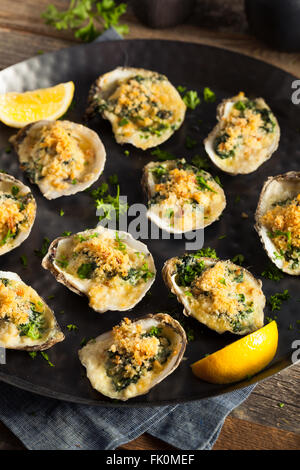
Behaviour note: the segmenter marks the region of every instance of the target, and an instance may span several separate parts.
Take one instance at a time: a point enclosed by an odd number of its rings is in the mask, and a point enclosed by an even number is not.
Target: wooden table
[[[296,365],[259,384],[249,398],[227,418],[214,449],[300,449],[300,397],[299,393],[300,377],[300,365]],[[129,38],[159,38],[180,40],[218,46],[250,55],[278,66],[300,78],[300,54],[280,53],[270,49],[247,34],[247,25],[243,10],[243,0],[200,0],[196,13],[189,22],[171,29],[153,30],[140,24],[129,10],[124,21],[130,26]],[[0,69],[33,56],[39,51],[49,52],[77,43],[70,32],[59,32],[45,25],[40,16],[48,4],[48,0],[24,0],[20,2],[9,0],[1,0],[0,9]],[[146,434],[122,447],[126,449],[154,449],[158,450],[171,449],[168,445]],[[0,422],[0,449],[24,449],[23,444]],[[53,3],[62,8],[69,4],[68,0],[54,0]]]

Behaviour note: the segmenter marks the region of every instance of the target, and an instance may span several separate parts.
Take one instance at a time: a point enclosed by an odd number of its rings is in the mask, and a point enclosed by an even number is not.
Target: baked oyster
[[[20,349],[30,351],[44,350],[49,348],[58,342],[63,341],[64,337],[56,320],[53,312],[50,308],[34,289],[24,283],[16,273],[10,272],[0,271],[0,346],[9,349]]]
[[[62,283],[71,290],[80,295],[86,295],[89,299],[89,305],[96,311],[102,313],[108,310],[124,311],[133,308],[144,296],[154,281],[156,272],[153,259],[145,244],[134,239],[129,233],[105,228],[100,225],[94,229],[81,232],[70,236],[58,238],[52,242],[47,253],[42,262],[42,266],[53,274],[58,282]]]
[[[114,327],[112,331],[107,332],[90,341],[79,352],[80,361],[86,369],[87,375],[93,388],[108,397],[124,401],[139,395],[146,394],[152,388],[163,380],[177,368],[183,356],[186,347],[187,341],[185,332],[177,320],[166,314],[159,313],[154,315],[148,315],[134,322],[125,317],[120,324]]]
[[[204,141],[205,150],[214,164],[223,171],[235,175],[252,173],[261,165],[271,157],[278,147],[280,136],[280,130],[278,122],[276,118],[262,97],[251,100],[241,91],[237,96],[222,101],[217,110],[217,117],[218,123],[208,136]]]
[[[52,121],[42,120],[28,125],[23,128],[14,136],[10,139],[19,157],[20,165],[31,182],[37,184],[43,195],[48,199],[53,199],[63,196],[72,195],[89,187],[98,179],[104,168],[106,156],[104,146],[96,133],[83,125],[64,120]]]
[[[164,265],[162,273],[166,284],[184,307],[184,314],[195,318],[200,322],[219,333],[227,331],[240,335],[248,334],[262,327],[264,322],[264,315],[265,297],[261,289],[262,283],[258,280],[247,270],[229,261],[225,261],[200,256],[195,253],[187,253],[182,256],[169,259]]]
[[[158,145],[167,140],[181,125],[185,116],[186,106],[177,90],[164,75],[144,69],[125,67],[118,67],[112,71],[100,76],[92,86],[89,94],[88,105],[86,112],[86,118],[90,118],[96,113],[100,113],[103,118],[110,121],[116,140],[119,144],[129,143],[144,150]]]
[[[172,233],[181,233],[206,227],[218,219],[226,205],[226,200],[224,192],[220,186],[209,173],[189,164],[183,159],[165,161],[163,162],[151,162],[146,165],[143,170],[142,185],[149,199],[147,215],[149,219],[156,223],[161,228]]]
[[[268,178],[263,187],[260,196],[255,216],[256,222],[255,227],[259,235],[265,250],[272,261],[278,268],[287,273],[293,275],[300,275],[300,172],[291,172]]]
[[[29,188],[12,176],[4,173],[0,173],[0,256],[14,249],[24,242],[29,235],[35,219],[36,213],[36,202]]]

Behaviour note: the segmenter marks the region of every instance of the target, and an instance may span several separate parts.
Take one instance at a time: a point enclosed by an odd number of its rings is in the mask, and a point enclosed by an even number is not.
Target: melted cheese
[[[292,247],[300,248],[300,193],[295,198],[283,205],[279,204],[275,205],[275,207],[267,211],[261,219],[262,224],[269,230],[274,244],[279,253],[284,253]]]
[[[62,190],[67,188],[72,184],[88,181],[91,177],[91,167],[94,161],[94,152],[87,142],[77,136],[74,130],[68,127],[64,122],[57,121],[52,124],[35,129],[27,136],[26,141],[27,148],[26,157],[23,151],[22,166],[33,180],[33,174],[35,182],[42,180],[46,184],[56,190]]]
[[[0,346],[11,348],[20,348],[35,345],[39,345],[45,342],[50,335],[55,325],[55,321],[52,313],[37,293],[29,286],[20,281],[5,278],[0,280]],[[23,327],[30,324],[32,311],[41,313],[42,328],[38,337],[34,337],[26,332]],[[64,336],[60,334],[61,340]]]
[[[225,168],[229,167],[233,171],[241,172],[246,169],[257,168],[267,157],[268,152],[277,137],[275,132],[266,132],[264,129],[265,122],[262,118],[261,114],[250,108],[246,108],[242,112],[234,106],[238,101],[242,103],[247,101],[242,91],[241,93],[232,99],[233,105],[228,113],[224,113],[220,121],[220,129],[217,138],[226,134],[226,139],[217,144],[216,149],[218,152],[226,154],[232,152],[232,155],[223,159],[216,153],[220,160],[220,164]],[[268,110],[270,109],[258,99],[254,101],[258,110]],[[277,124],[273,114],[270,115],[275,127]]]
[[[34,202],[30,201],[24,205],[21,200],[11,198],[9,193],[0,192],[0,244],[9,243],[11,243],[15,235],[21,230],[25,230],[29,228],[32,224],[35,216],[35,206]]]
[[[138,301],[145,290],[145,285],[154,275],[154,266],[150,255],[136,251],[122,241],[112,237],[110,233],[99,234],[92,232],[86,235],[73,236],[71,242],[67,248],[61,248],[56,257],[56,266],[70,275],[80,281],[90,301],[90,306],[96,310],[104,310],[106,306],[111,307],[112,301],[116,308],[124,309],[128,308]]]
[[[170,163],[164,167],[168,168],[167,181],[154,185],[153,198],[150,202],[151,211],[158,217],[169,223],[171,227],[180,230],[187,231],[208,225],[213,221],[217,219],[225,206],[225,197],[223,191],[213,178],[206,172],[199,173],[205,183],[204,187],[199,184],[197,180],[197,176],[192,169],[172,168],[176,162],[169,167]],[[156,168],[154,164],[152,170]]]
[[[229,262],[220,261],[211,267],[207,267],[200,276],[196,277],[191,286],[182,288],[184,297],[184,301],[188,306],[191,315],[209,327],[220,333],[226,331],[230,331],[239,334],[244,334],[253,331],[262,326],[263,322],[263,310],[265,302],[264,296],[258,283],[244,269]]]
[[[109,98],[100,100],[100,108],[103,107],[103,115],[111,121],[116,140],[121,143],[128,142],[140,148],[144,149],[155,146],[167,139],[182,123],[184,118],[186,107],[178,92],[165,77],[154,72],[148,72],[133,76],[124,81],[121,80]]]
[[[88,377],[93,387],[104,395],[121,400],[126,400],[135,396],[147,393],[151,387],[165,369],[178,353],[178,338],[173,330],[163,324],[157,324],[154,326],[161,328],[162,334],[161,341],[166,341],[166,346],[169,351],[169,355],[164,363],[160,363],[155,357],[158,351],[159,341],[155,336],[146,337],[144,335],[150,328],[144,328],[140,322],[132,322],[125,318],[120,325],[116,326],[110,334],[106,334],[89,343],[79,351],[79,356],[82,363],[86,368]],[[122,377],[130,379],[135,376],[137,371],[142,371],[138,381],[134,380],[121,390],[117,390],[112,380],[111,373],[106,367],[114,365],[116,369],[119,373],[118,364],[121,368],[122,358],[122,357],[130,357],[130,361],[122,367]]]

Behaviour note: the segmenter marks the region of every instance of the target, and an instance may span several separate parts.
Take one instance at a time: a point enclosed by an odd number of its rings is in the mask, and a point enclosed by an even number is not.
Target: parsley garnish
[[[116,174],[112,174],[114,175],[110,175],[108,178],[109,183],[113,185],[117,185],[118,183],[118,175]]]
[[[244,255],[240,254],[235,255],[231,260],[234,264],[235,263],[239,265],[242,265],[245,259]]]
[[[288,300],[290,297],[290,295],[287,289],[286,289],[282,292],[284,293],[277,293],[273,295],[269,298],[268,303],[271,308],[272,311],[280,310],[283,301],[284,301]]]
[[[62,209],[60,209],[60,216],[64,216],[64,210]]]
[[[215,250],[216,249],[214,249],[210,247],[206,247],[199,250],[194,254],[194,257],[198,258],[199,257],[207,257],[217,259],[219,259]]]
[[[11,192],[14,197],[15,196],[19,193],[20,189],[20,188],[14,185],[13,187],[12,185]]]
[[[62,234],[63,237],[68,236],[69,236],[73,233],[70,231],[64,231]]]
[[[120,200],[120,186],[115,183],[117,180],[117,175],[111,175],[110,180],[115,184],[116,184],[117,192],[116,196],[112,196],[109,192],[109,188],[108,184],[104,182],[97,188],[89,191],[92,198],[94,199],[97,210],[102,210],[103,214],[99,216],[99,221],[106,219],[111,220],[114,212],[116,217],[116,221],[120,220],[119,219],[120,215],[125,214],[129,206],[124,201]]]
[[[71,0],[68,9],[63,11],[59,11],[54,4],[50,4],[42,15],[42,17],[47,24],[52,26],[58,30],[62,30],[71,29],[74,33],[75,37],[85,42],[93,41],[97,37],[112,26],[121,34],[127,34],[129,31],[128,25],[119,25],[119,19],[126,11],[127,7],[126,3],[116,4],[115,0]]]
[[[205,103],[206,102],[214,102],[216,100],[216,96],[214,92],[208,87],[205,87],[203,91],[203,95]]]
[[[121,127],[129,123],[128,119],[124,118],[122,118],[119,122],[119,126],[121,126]]]
[[[210,164],[208,159],[205,157],[199,155],[195,155],[192,159],[192,162],[196,167],[200,169],[205,169],[203,170],[210,168]]]
[[[271,266],[271,264],[260,274],[266,279],[272,280],[277,282],[277,281],[281,280],[284,276],[281,270],[276,266],[272,264]]]
[[[28,261],[26,255],[21,255],[20,258],[20,260],[23,266],[26,267],[28,266]]]
[[[96,268],[97,267],[95,263],[93,262],[91,263],[84,263],[78,268],[77,273],[78,277],[82,279],[90,279],[93,272]]]
[[[188,108],[194,110],[200,103],[200,99],[198,96],[198,95],[197,91],[189,90],[191,91],[187,91],[182,98],[187,107]]]
[[[194,139],[189,136],[186,137],[185,145],[187,149],[191,149],[195,147],[197,144],[197,140]]]
[[[47,362],[50,367],[54,367],[54,365],[49,359],[49,358],[48,354],[43,351],[40,352],[40,353],[42,356]]]
[[[1,246],[5,244],[9,239],[14,238],[15,238],[16,234],[17,233],[13,233],[9,228],[6,234],[3,238],[0,244]]]
[[[115,235],[117,243],[118,243],[118,249],[121,251],[126,251],[126,245],[122,242],[120,237],[118,233],[116,231],[116,235]]]
[[[67,328],[69,331],[73,331],[78,329],[78,327],[74,324],[69,324],[68,326],[67,324]]]
[[[199,184],[200,189],[204,190],[206,189],[212,192],[216,193],[207,183],[205,179],[202,175],[197,175],[196,178],[198,186]]]
[[[162,150],[158,147],[156,147],[151,153],[151,155],[156,156],[159,161],[163,161],[176,159],[176,157],[171,153],[167,151],[163,150]]]

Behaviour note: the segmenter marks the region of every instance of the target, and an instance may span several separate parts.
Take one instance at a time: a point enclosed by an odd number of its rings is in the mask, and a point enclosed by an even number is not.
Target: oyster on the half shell
[[[88,379],[94,389],[106,396],[124,401],[139,395],[146,394],[152,388],[176,370],[182,359],[187,343],[186,335],[180,323],[167,314],[158,313],[154,315],[150,314],[132,322],[127,318],[123,319],[120,325],[90,341],[79,352],[80,361],[86,369]]]
[[[218,219],[225,208],[226,202],[224,191],[209,173],[185,162],[185,158],[178,160],[171,160],[164,162],[151,162],[146,165],[143,170],[142,185],[148,197],[148,206],[147,217],[161,228],[171,233],[182,233],[206,227]]]
[[[205,150],[214,164],[223,171],[233,175],[252,173],[261,165],[271,157],[278,147],[280,136],[280,130],[278,122],[271,110],[262,97],[249,100],[242,91],[236,96],[222,101],[217,109],[217,117],[218,123],[204,141]]]
[[[160,144],[168,139],[181,125],[185,116],[186,106],[177,90],[164,75],[149,70],[126,67],[118,67],[112,71],[100,76],[92,86],[89,95],[88,106],[85,117],[89,118],[98,113],[110,121],[117,142],[122,144],[129,143],[143,150]]]
[[[24,242],[29,235],[35,219],[36,213],[36,203],[29,187],[12,176],[4,173],[0,173],[0,256],[14,249]]]
[[[102,142],[96,133],[83,125],[67,121],[52,121],[42,120],[28,125],[23,128],[14,136],[10,140],[18,155],[21,168],[32,183],[37,184],[43,195],[48,199],[53,199],[63,196],[72,195],[84,190],[90,186],[98,179],[104,168],[106,157],[105,149]]]
[[[61,331],[53,312],[50,308],[34,289],[24,283],[16,273],[10,272],[0,271],[0,346],[9,349],[17,349],[31,351],[46,350],[55,344],[64,340],[64,335]]]
[[[95,228],[65,237],[60,237],[52,242],[47,253],[42,262],[42,266],[53,274],[57,280],[79,295],[86,295],[89,299],[89,305],[96,311],[102,313],[108,310],[124,311],[133,308],[145,295],[154,281],[156,272],[153,259],[145,244],[135,239],[127,232],[112,230],[99,225]]]
[[[255,227],[261,239],[263,246],[269,257],[278,268],[287,273],[293,275],[300,275],[300,172],[291,171],[287,173],[268,178],[263,187],[260,196],[255,216],[256,222]]]
[[[262,282],[258,280],[247,270],[229,261],[224,261],[212,258],[202,257],[192,253],[187,253],[182,256],[169,259],[165,264],[162,272],[164,281],[171,291],[184,306],[184,314],[195,318],[200,322],[219,333],[227,331],[240,335],[250,333],[262,327],[264,322],[264,315],[265,297],[261,288]]]

